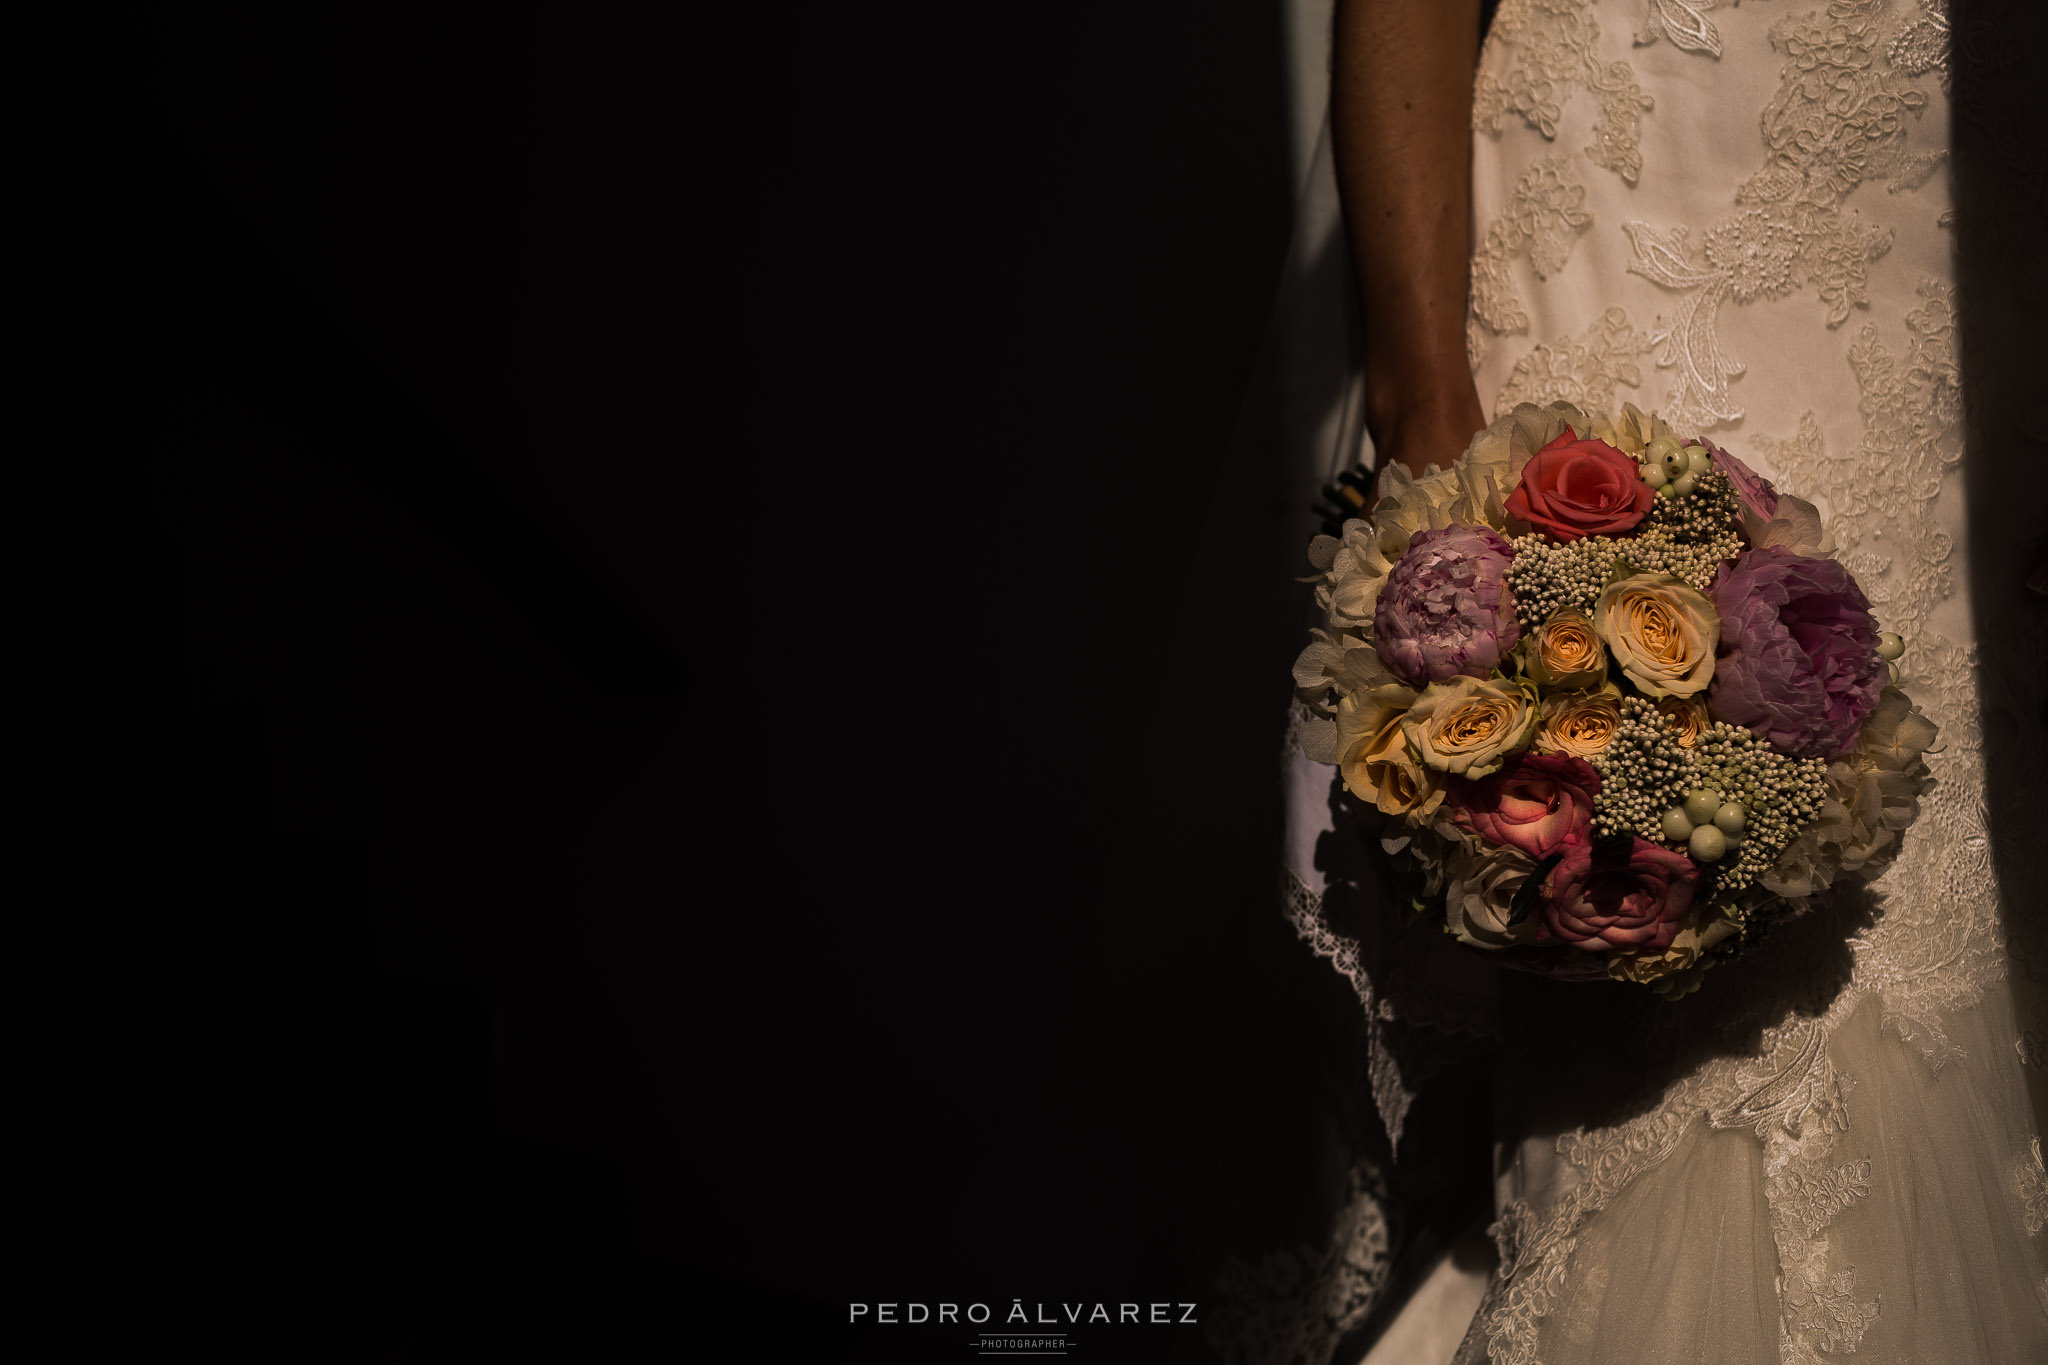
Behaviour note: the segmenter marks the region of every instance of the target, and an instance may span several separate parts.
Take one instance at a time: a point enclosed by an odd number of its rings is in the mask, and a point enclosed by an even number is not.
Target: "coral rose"
[[[1515,848],[1537,861],[1569,844],[1589,839],[1593,804],[1601,785],[1597,772],[1584,760],[1566,755],[1523,754],[1492,775],[1478,781],[1459,783],[1452,799],[1457,822],[1490,842]]]
[[[1570,844],[1549,878],[1548,893],[1539,910],[1547,935],[1590,951],[1647,949],[1659,953],[1672,945],[1691,907],[1700,869],[1685,855],[1635,836],[1626,844]]]
[[[1569,426],[1529,461],[1505,504],[1507,511],[1555,541],[1572,541],[1588,535],[1619,536],[1640,524],[1655,498],[1652,490],[1643,482],[1637,462],[1605,442],[1594,439],[1580,439]]]

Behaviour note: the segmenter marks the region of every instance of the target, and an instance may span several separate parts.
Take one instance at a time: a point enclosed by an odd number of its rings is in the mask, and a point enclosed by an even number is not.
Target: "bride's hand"
[[[1445,470],[1455,461],[1486,422],[1476,394],[1468,382],[1463,402],[1424,409],[1404,408],[1372,425],[1376,457],[1375,468],[1382,470],[1397,463],[1419,478],[1431,464]]]

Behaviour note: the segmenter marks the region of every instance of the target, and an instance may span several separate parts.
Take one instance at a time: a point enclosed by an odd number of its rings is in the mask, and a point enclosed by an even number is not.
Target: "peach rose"
[[[1532,633],[1523,650],[1524,666],[1530,677],[1545,689],[1572,690],[1597,687],[1606,680],[1607,654],[1589,615],[1577,607],[1563,607]]]
[[[1428,685],[1401,723],[1411,752],[1421,764],[1448,774],[1479,778],[1498,770],[1510,756],[1526,746],[1538,715],[1529,692],[1509,681],[1461,676]]]
[[[1720,620],[1712,603],[1701,592],[1665,572],[1637,572],[1613,579],[1596,601],[1591,615],[1597,632],[1613,651],[1625,677],[1650,697],[1691,696],[1705,690],[1713,678]]]
[[[1413,690],[1398,684],[1385,684],[1341,699],[1336,716],[1338,765],[1345,787],[1360,799],[1373,803],[1382,813],[1421,823],[1435,813],[1445,796],[1443,775],[1417,762],[1402,731],[1402,722],[1418,696]]]
[[[1587,758],[1606,750],[1620,726],[1620,690],[1610,682],[1593,691],[1556,694],[1544,700],[1532,745],[1537,752]]]

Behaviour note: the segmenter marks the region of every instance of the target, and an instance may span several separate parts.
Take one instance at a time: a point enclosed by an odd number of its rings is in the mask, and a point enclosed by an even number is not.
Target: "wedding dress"
[[[1687,433],[1708,433],[1787,491],[1814,501],[1885,628],[1907,637],[1901,682],[1940,727],[1937,782],[1897,861],[1865,901],[1803,919],[1681,1000],[1492,971],[1382,899],[1357,853],[1332,770],[1291,749],[1285,885],[1296,929],[1352,982],[1367,1016],[1372,1097],[1397,1164],[1410,1106],[1482,1034],[1495,1054],[1497,1267],[1460,1293],[1443,1266],[1410,1313],[1455,1313],[1456,1360],[1504,1365],[1749,1361],[1812,1365],[1833,1354],[1915,1363],[2048,1361],[2048,1177],[2041,1144],[2048,1044],[2040,906],[2048,851],[2022,798],[2043,789],[2043,604],[2023,587],[2040,497],[2014,460],[2041,454],[2021,423],[2039,381],[2001,371],[1996,327],[2041,303],[2037,225],[1970,187],[2039,176],[2038,157],[1961,60],[2013,71],[2012,35],[1965,21],[2019,8],[1934,0],[1503,0],[1483,46],[1474,99],[1474,243],[1467,349],[1484,404],[1564,399],[1593,412],[1633,402]],[[1225,1356],[1325,1361],[1373,1307],[1388,1277],[1384,1173],[1362,1168],[1327,1245],[1225,1273]],[[1348,460],[1358,448],[1354,331],[1349,373],[1298,424],[1305,439]],[[1292,276],[1306,279],[1339,236],[1326,147],[1305,200]],[[1382,1341],[1428,1339],[1400,1318]],[[1958,279],[1958,238],[1979,262]]]

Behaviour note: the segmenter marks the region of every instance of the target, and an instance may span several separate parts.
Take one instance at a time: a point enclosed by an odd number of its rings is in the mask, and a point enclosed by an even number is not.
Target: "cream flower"
[[[1591,612],[1596,630],[1614,653],[1626,678],[1651,697],[1691,696],[1705,689],[1712,680],[1720,620],[1711,602],[1695,588],[1666,573],[1639,572],[1617,577],[1602,591]]]
[[[1379,685],[1398,681],[1379,657],[1372,644],[1351,631],[1311,630],[1311,642],[1297,659],[1293,671],[1297,699],[1305,709],[1296,722],[1294,736],[1304,755],[1313,761],[1334,764],[1338,760],[1336,728],[1333,719],[1342,697],[1367,691]]]
[[[1856,750],[1830,763],[1825,774],[1826,792],[1818,819],[1799,832],[1757,882],[1770,890],[1794,900],[1812,895],[1847,874],[1860,874],[1867,880],[1877,877],[1897,855],[1903,833],[1919,815],[1919,800],[1934,783],[1922,755],[1936,737],[1936,727],[1898,687],[1886,687],[1860,733]]]
[[[1612,741],[1621,723],[1621,694],[1618,687],[1610,683],[1589,691],[1557,694],[1545,698],[1531,745],[1538,753],[1560,753],[1588,759],[1605,750]]]
[[[1426,822],[1444,802],[1445,786],[1442,775],[1421,765],[1410,750],[1401,725],[1419,694],[1396,682],[1344,697],[1336,710],[1336,756],[1345,788],[1386,815],[1402,817],[1414,825]]]
[[[1797,555],[1822,556],[1831,553],[1832,545],[1817,508],[1803,499],[1780,493],[1772,516],[1767,521],[1745,502],[1741,509],[1744,534],[1753,548],[1781,548]]]
[[[1534,939],[1541,926],[1535,915],[1525,915],[1520,924],[1511,923],[1515,898],[1538,866],[1518,850],[1506,846],[1470,841],[1460,843],[1447,861],[1446,928],[1461,942],[1492,950]]]
[[[1662,436],[1676,436],[1671,428],[1656,414],[1645,414],[1632,403],[1624,402],[1621,417],[1611,420],[1595,419],[1590,433],[1638,460],[1642,458],[1650,441]]]
[[[1552,614],[1548,621],[1531,633],[1523,647],[1524,671],[1544,689],[1574,690],[1598,687],[1606,681],[1607,654],[1589,616],[1579,608],[1566,606]]]
[[[1344,523],[1341,538],[1318,536],[1310,544],[1310,562],[1325,572],[1316,596],[1333,626],[1370,630],[1379,595],[1389,572],[1417,532],[1454,524],[1447,505],[1457,496],[1451,480],[1438,478],[1428,490],[1409,482],[1399,498],[1382,498],[1370,520],[1356,519]],[[1438,500],[1448,487],[1453,497]]]
[[[1372,643],[1353,632],[1313,629],[1310,643],[1297,658],[1293,671],[1298,698],[1321,715],[1333,715],[1339,698],[1398,680],[1380,658]]]
[[[1416,759],[1431,769],[1477,779],[1498,770],[1509,756],[1527,746],[1538,716],[1531,693],[1511,682],[1462,676],[1428,685],[1402,722],[1402,730]]]

